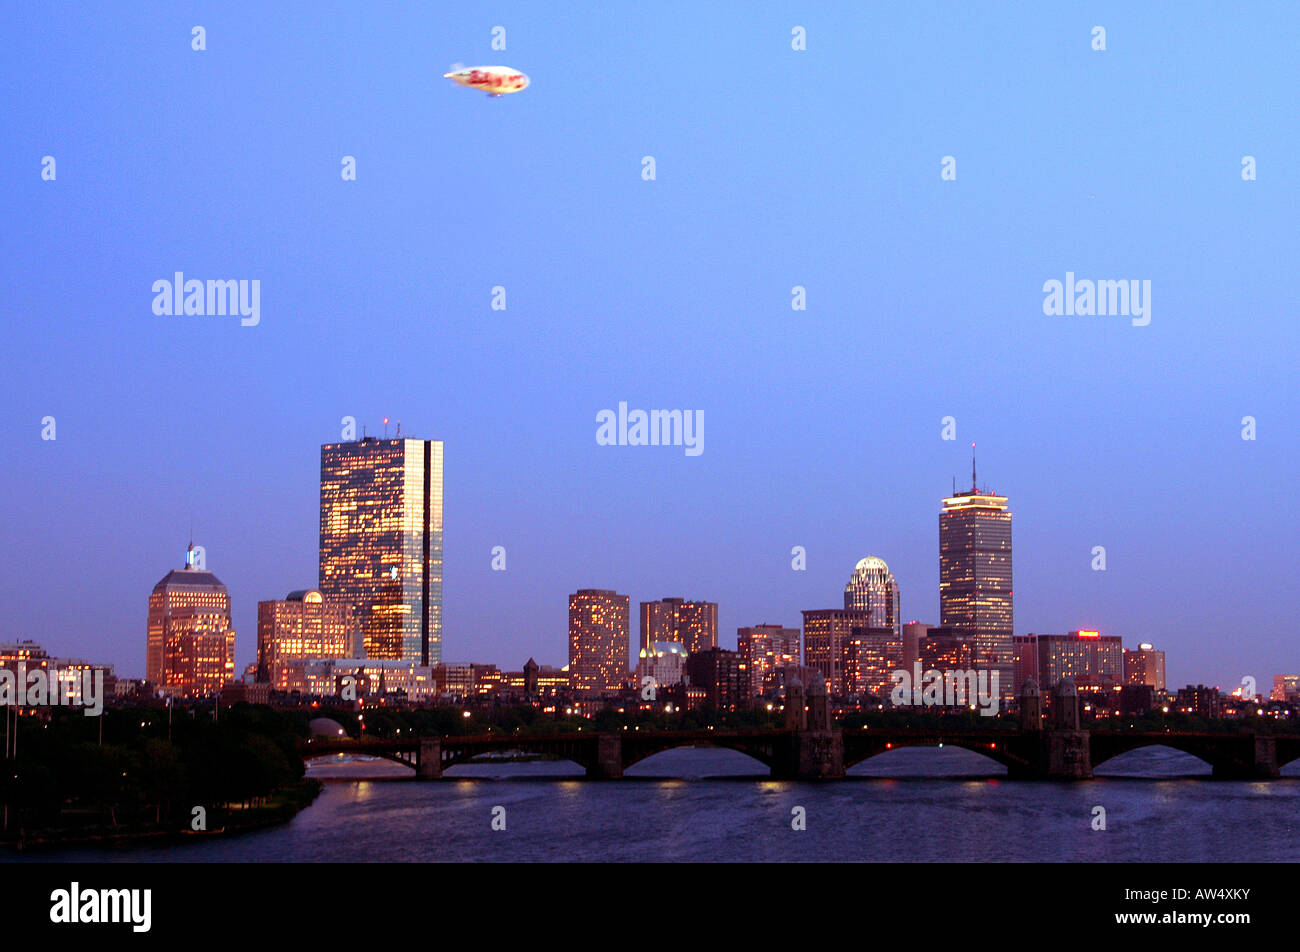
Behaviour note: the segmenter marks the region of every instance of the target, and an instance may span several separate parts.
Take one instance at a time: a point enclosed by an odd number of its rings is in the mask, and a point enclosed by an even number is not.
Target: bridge
[[[360,740],[343,737],[317,737],[302,745],[303,759],[337,753],[360,753],[388,758],[414,768],[417,779],[433,780],[451,767],[495,751],[521,751],[570,760],[584,767],[590,779],[622,778],[625,769],[647,757],[677,747],[711,746],[737,750],[765,764],[775,779],[835,779],[844,777],[848,767],[895,748],[946,745],[974,751],[1005,766],[1012,779],[1075,780],[1092,778],[1094,767],[1120,754],[1146,746],[1161,745],[1189,753],[1210,764],[1216,779],[1269,779],[1279,777],[1279,768],[1300,757],[1300,735],[1257,732],[1216,733],[1094,730],[1081,728],[1079,695],[1071,678],[1052,688],[1050,717],[1045,717],[1039,688],[1034,680],[1026,681],[1019,698],[1019,727],[1014,730],[946,730],[926,728],[868,728],[841,731],[833,723],[824,679],[817,675],[806,693],[798,680],[787,687],[783,729],[584,732],[543,735],[501,734]]]
[[[786,729],[581,732],[534,736],[507,734],[359,740],[343,737],[318,737],[301,746],[304,759],[346,752],[380,757],[405,764],[422,780],[438,779],[448,769],[492,752],[516,751],[569,760],[585,768],[590,779],[617,779],[627,768],[649,756],[674,748],[704,746],[737,750],[765,764],[775,779],[836,779],[854,765],[895,748],[950,746],[977,752],[1006,767],[1010,779],[1088,779],[1095,767],[1120,754],[1147,746],[1160,745],[1186,752],[1210,764],[1216,779],[1266,779],[1279,777],[1279,768],[1300,757],[1300,735],[1241,733],[1140,732],[1107,730],[944,730],[924,728],[867,728],[859,730],[810,730]]]

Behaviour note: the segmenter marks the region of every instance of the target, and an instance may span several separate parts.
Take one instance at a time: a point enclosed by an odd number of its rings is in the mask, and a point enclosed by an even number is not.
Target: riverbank
[[[164,845],[176,842],[189,842],[227,837],[288,823],[301,811],[312,804],[323,790],[321,780],[305,778],[269,796],[266,803],[248,808],[236,806],[232,808],[207,807],[206,830],[196,831],[189,828],[189,819],[182,828],[169,824],[143,824],[131,826],[108,826],[56,827],[0,833],[0,847],[20,851],[86,846],[127,848],[138,845]]]

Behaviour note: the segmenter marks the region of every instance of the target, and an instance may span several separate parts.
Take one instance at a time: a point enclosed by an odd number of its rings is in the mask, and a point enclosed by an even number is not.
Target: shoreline
[[[235,812],[244,814],[235,822],[230,813],[226,814],[224,824],[216,829],[201,831],[170,827],[155,827],[111,829],[93,828],[93,832],[56,827],[9,835],[0,838],[0,849],[16,852],[23,852],[76,847],[101,847],[127,849],[139,845],[156,845],[234,836],[288,823],[301,812],[313,804],[325,787],[320,779],[305,777],[273,795],[271,802],[265,805]]]

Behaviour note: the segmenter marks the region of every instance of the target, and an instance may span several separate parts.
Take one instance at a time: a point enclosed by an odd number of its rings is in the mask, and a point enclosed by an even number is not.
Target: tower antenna
[[[972,441],[972,492],[977,491],[976,466],[975,450],[976,444]]]

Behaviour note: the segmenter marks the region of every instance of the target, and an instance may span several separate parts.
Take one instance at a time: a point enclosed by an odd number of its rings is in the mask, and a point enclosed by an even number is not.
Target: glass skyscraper
[[[940,605],[941,625],[972,641],[975,668],[999,671],[999,693],[1006,698],[1014,695],[1014,668],[1012,562],[1012,516],[1007,507],[1008,498],[977,489],[972,465],[972,488],[944,499],[940,519]]]
[[[426,665],[441,663],[443,552],[443,442],[429,440],[367,437],[356,441],[321,446],[319,589],[327,600],[351,602],[358,612],[366,658],[411,661]]]

